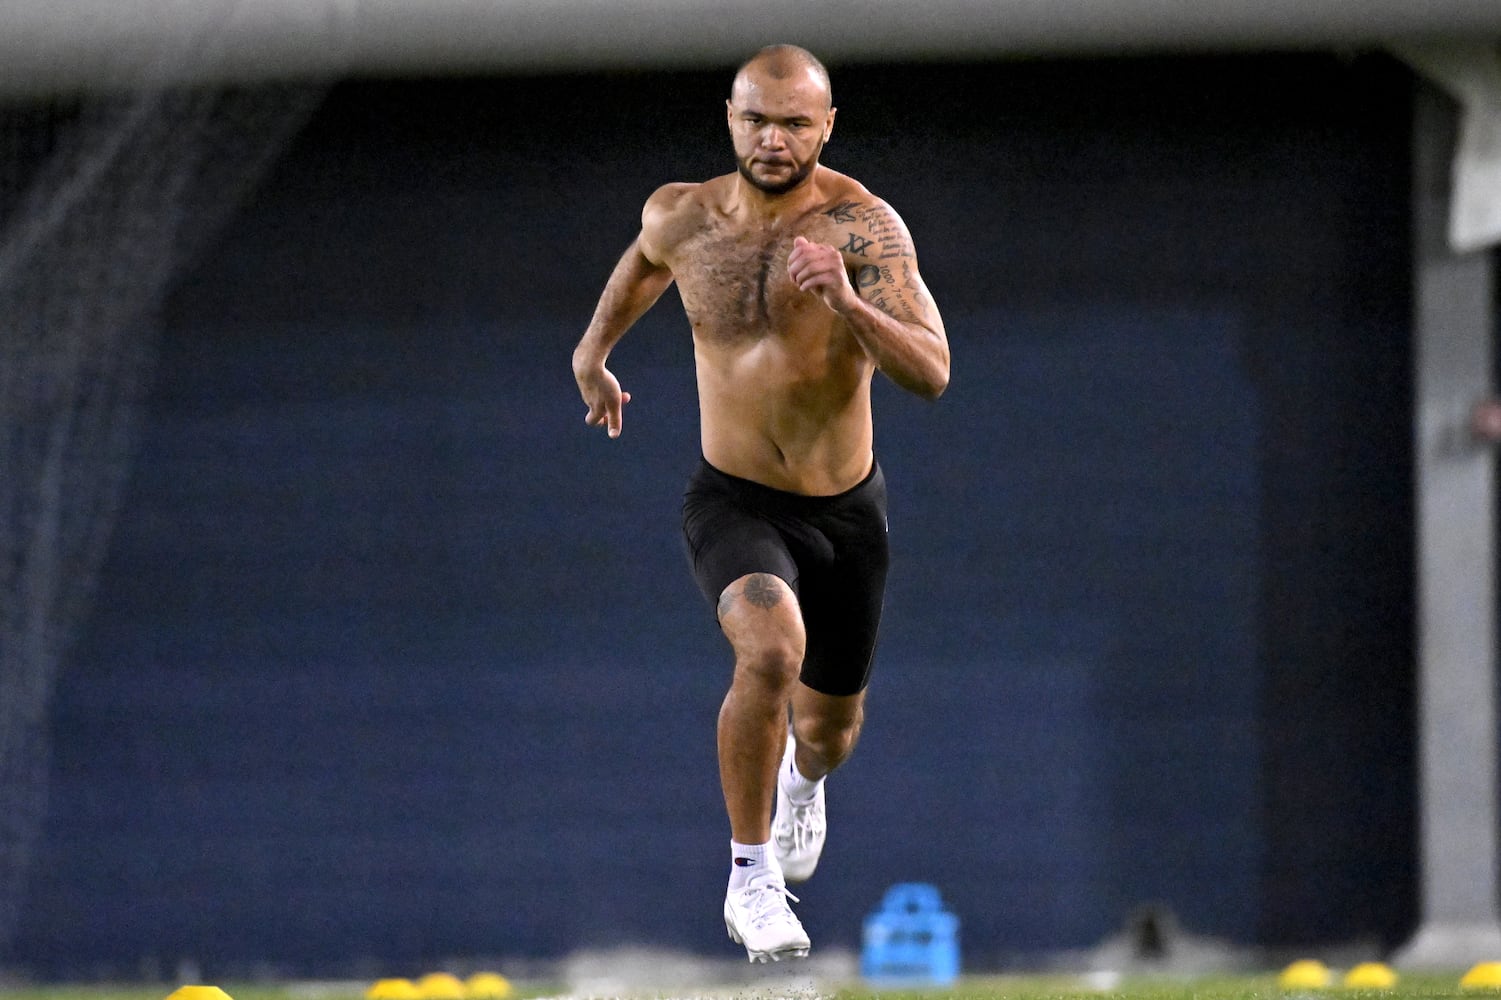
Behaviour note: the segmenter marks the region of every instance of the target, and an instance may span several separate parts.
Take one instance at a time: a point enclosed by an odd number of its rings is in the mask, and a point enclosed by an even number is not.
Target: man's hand
[[[589,409],[584,420],[588,426],[604,426],[610,438],[618,438],[622,428],[623,406],[631,400],[631,393],[623,392],[617,379],[603,365],[582,371],[575,367],[575,375],[582,397]]]
[[[842,254],[834,246],[812,242],[802,236],[796,236],[788,261],[789,279],[802,291],[818,294],[828,306],[838,312],[844,312],[858,297],[850,282]]]

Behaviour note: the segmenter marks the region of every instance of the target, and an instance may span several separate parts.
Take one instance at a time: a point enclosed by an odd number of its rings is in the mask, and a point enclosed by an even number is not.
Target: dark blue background
[[[229,227],[174,288],[146,431],[90,626],[57,688],[51,816],[11,960],[52,975],[192,957],[213,977],[263,961],[315,974],[367,958],[399,968],[449,955],[557,956],[577,947],[638,942],[730,955],[717,913],[728,855],[713,754],[714,718],[728,678],[727,653],[679,552],[677,503],[698,451],[690,337],[673,292],[626,338],[611,362],[634,397],[618,442],[585,428],[567,360],[654,186],[729,169],[722,108],[727,72],[343,83]],[[856,947],[861,920],[894,880],[932,880],[958,915],[970,965],[1001,964],[1095,943],[1145,901],[1169,904],[1189,930],[1262,945],[1402,939],[1414,917],[1408,218],[1408,77],[1390,61],[1308,56],[832,68],[841,117],[824,159],[890,200],[906,219],[953,343],[953,385],[936,405],[878,386],[877,447],[891,487],[892,580],[863,746],[830,786],[831,846],[800,910],[818,945]]]

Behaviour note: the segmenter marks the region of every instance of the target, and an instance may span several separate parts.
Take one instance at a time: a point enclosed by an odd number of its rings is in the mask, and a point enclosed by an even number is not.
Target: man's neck
[[[818,187],[816,183],[821,167],[815,166],[814,170],[795,187],[786,191],[774,193],[765,191],[750,182],[740,174],[734,175],[736,213],[755,220],[774,224],[790,216],[802,216],[819,202]]]

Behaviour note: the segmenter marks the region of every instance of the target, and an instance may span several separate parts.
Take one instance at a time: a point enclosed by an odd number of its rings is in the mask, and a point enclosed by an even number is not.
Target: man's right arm
[[[657,300],[673,280],[671,271],[665,264],[652,261],[643,248],[644,234],[635,239],[617,263],[605,287],[588,328],[573,353],[572,368],[587,410],[586,423],[590,426],[604,426],[611,438],[618,437],[622,426],[622,408],[631,395],[622,391],[618,381],[605,365],[610,352],[623,335]]]

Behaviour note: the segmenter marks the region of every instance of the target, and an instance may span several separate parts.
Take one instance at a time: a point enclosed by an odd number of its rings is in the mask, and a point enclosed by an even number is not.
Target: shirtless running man
[[[887,559],[884,479],[874,457],[870,392],[875,370],[922,398],[937,399],[948,383],[950,358],[942,319],[920,276],[911,237],[895,212],[856,181],[817,162],[836,118],[827,71],[811,52],[780,44],[759,51],[736,73],[726,109],[738,170],[702,183],[667,184],[647,199],[639,235],[616,265],[572,361],[587,411],[586,422],[618,437],[628,394],[605,365],[612,348],[675,280],[692,327],[704,457],[684,496],[684,534],[694,572],[734,653],[734,673],[718,719],[719,769],[731,831],[731,868],[724,915],[728,931],[755,962],[808,955],[809,939],[788,905],[786,882],[807,879],[819,859],[826,833],[823,778],[849,757],[858,736],[883,597]]]

